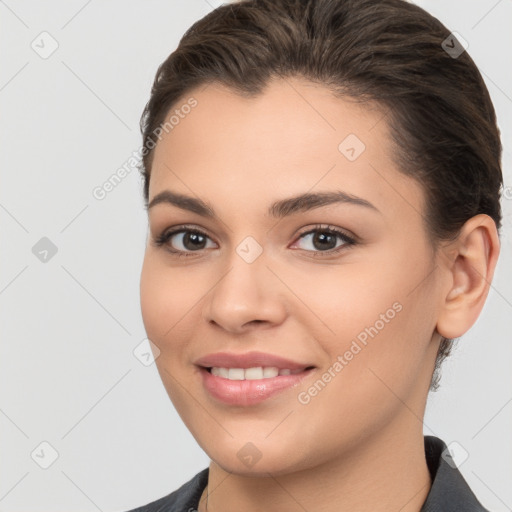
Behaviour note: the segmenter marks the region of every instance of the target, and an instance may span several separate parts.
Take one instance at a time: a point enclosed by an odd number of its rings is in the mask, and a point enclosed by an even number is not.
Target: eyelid
[[[301,237],[305,235],[313,232],[322,231],[328,231],[341,234],[345,238],[350,240],[354,243],[358,241],[358,237],[351,232],[345,229],[329,224],[322,224],[321,223],[305,228],[298,233],[296,237]]]

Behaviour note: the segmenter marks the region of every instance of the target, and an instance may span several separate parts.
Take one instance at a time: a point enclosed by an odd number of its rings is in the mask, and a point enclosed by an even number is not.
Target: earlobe
[[[460,233],[456,240],[447,244],[447,250],[443,255],[445,268],[449,289],[441,298],[442,302],[437,324],[437,331],[446,338],[456,338],[462,336],[476,321],[483,307],[489,291],[499,253],[499,238],[494,220],[486,215],[480,214],[468,220],[461,229]]]

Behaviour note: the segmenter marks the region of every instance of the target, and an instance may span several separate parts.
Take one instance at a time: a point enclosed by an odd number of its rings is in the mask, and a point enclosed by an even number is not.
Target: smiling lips
[[[277,356],[259,352],[252,352],[243,354],[217,353],[197,359],[196,364],[200,369],[205,389],[210,395],[219,400],[230,405],[247,406],[259,403],[279,392],[297,385],[314,369],[314,365],[302,364]]]

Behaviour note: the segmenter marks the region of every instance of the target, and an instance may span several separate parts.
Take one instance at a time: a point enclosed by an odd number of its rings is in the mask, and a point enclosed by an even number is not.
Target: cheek
[[[199,289],[182,270],[174,270],[158,261],[158,257],[153,254],[146,254],[141,272],[140,285],[140,293],[141,309],[144,325],[149,338],[157,344],[162,347],[174,339],[182,339],[183,330],[187,324],[187,315],[193,314],[193,308],[197,306],[204,292]]]
[[[389,275],[383,272],[381,266],[371,263],[358,262],[353,264],[325,267],[306,272],[299,268],[294,276],[288,272],[287,281],[293,283],[293,291],[302,300],[295,302],[297,309],[293,315],[308,323],[308,328],[314,328],[317,335],[328,342],[330,349],[342,350],[346,342],[358,336],[364,340],[365,330],[376,323],[379,331],[397,316],[397,310],[403,297],[406,286],[395,279],[389,282]]]
[[[328,368],[342,356],[343,378],[335,380],[339,383],[341,392],[347,388],[341,381],[362,382],[361,393],[366,394],[365,387],[375,385],[386,388],[370,370],[394,386],[404,390],[414,382],[425,361],[435,322],[433,289],[424,279],[429,273],[429,262],[420,254],[401,259],[396,251],[389,251],[389,258],[382,254],[367,264],[360,263],[339,268],[339,272],[330,268],[315,272],[315,276],[302,277],[299,296],[306,297],[307,315],[302,314],[303,321],[321,343],[325,357],[324,362]],[[374,393],[367,390],[369,395]]]
[[[191,378],[184,363],[186,353],[187,343],[193,333],[188,322],[193,314],[193,307],[204,293],[197,292],[197,287],[193,285],[182,270],[174,270],[160,261],[157,255],[148,252],[145,256],[140,279],[140,293],[141,309],[144,325],[148,338],[159,348],[160,352],[155,363],[161,379],[171,400],[180,414],[190,407],[190,398],[183,390],[183,386],[187,387],[187,379]]]

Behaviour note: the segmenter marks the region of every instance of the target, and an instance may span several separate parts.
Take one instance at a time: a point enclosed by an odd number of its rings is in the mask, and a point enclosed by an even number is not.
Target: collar
[[[472,491],[456,466],[446,445],[442,440],[434,436],[424,436],[425,453],[427,463],[432,479],[432,486],[422,507],[420,512],[489,512],[480,503]]]

